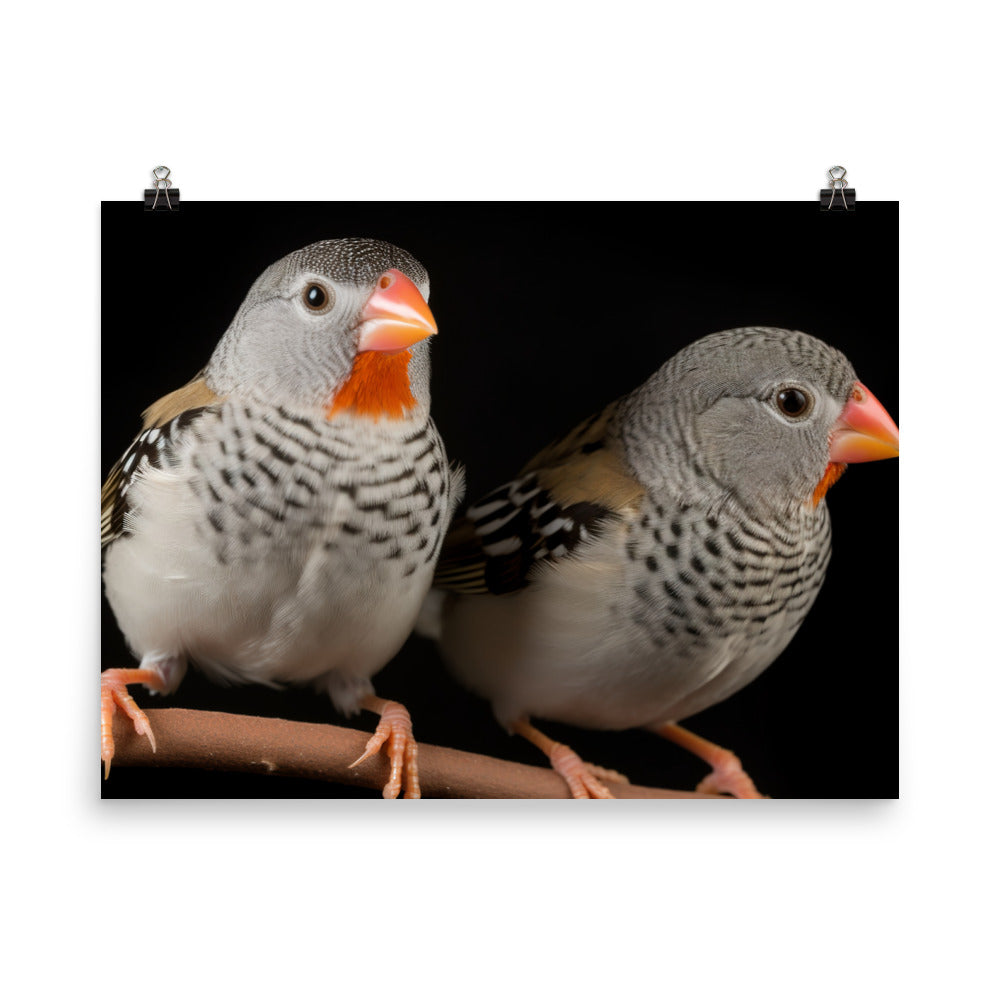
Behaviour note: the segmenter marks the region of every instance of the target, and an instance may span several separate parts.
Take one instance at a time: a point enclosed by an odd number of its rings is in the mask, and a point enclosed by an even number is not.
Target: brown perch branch
[[[155,755],[147,739],[136,734],[130,722],[119,713],[114,718],[115,755],[112,768],[123,766],[156,766],[183,767],[301,777],[381,790],[388,777],[388,761],[382,752],[354,768],[348,766],[362,754],[370,733],[329,725],[183,709],[155,709],[146,711],[158,742]],[[568,790],[562,779],[551,769],[526,765],[422,743],[419,749],[420,784],[424,796],[446,798],[569,798]],[[713,798],[717,796],[608,782],[609,789],[619,798]]]

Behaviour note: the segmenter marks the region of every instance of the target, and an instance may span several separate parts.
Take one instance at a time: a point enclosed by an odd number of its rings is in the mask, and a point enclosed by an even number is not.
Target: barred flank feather
[[[207,385],[201,372],[191,382],[161,398],[143,412],[143,429],[111,470],[102,487],[101,498],[101,543],[102,549],[123,534],[125,517],[129,507],[126,495],[136,474],[147,467],[162,468],[170,463],[180,432],[207,408],[219,404],[222,400]]]

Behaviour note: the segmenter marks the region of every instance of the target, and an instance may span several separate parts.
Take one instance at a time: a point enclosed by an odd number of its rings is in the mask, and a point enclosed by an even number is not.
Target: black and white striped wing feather
[[[614,512],[597,504],[583,501],[563,506],[540,484],[538,474],[533,473],[502,485],[470,507],[454,524],[445,543],[435,576],[434,587],[465,593],[510,593],[528,586],[531,569],[539,562],[563,558],[573,552],[590,534],[602,520],[615,516]]]
[[[111,470],[102,488],[101,545],[102,549],[118,538],[129,533],[126,526],[126,515],[131,509],[128,493],[137,475],[149,468],[165,469],[175,466],[175,450],[184,430],[208,408],[198,407],[183,411],[160,426],[147,427],[136,438]]]

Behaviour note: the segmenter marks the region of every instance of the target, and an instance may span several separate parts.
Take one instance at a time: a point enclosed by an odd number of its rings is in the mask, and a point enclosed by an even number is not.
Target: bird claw
[[[138,671],[108,670],[101,673],[101,758],[104,763],[104,775],[106,780],[109,776],[111,763],[115,750],[113,734],[113,716],[119,707],[133,723],[137,735],[147,737],[155,754],[156,742],[151,725],[145,713],[137,704],[127,690],[127,684],[140,682],[146,679],[133,676]]]
[[[621,783],[626,785],[631,784],[630,779],[625,775],[617,771],[584,761],[583,763],[585,767],[591,775],[603,782],[609,781]]]
[[[556,743],[552,745],[549,751],[549,759],[554,770],[564,779],[573,797],[577,799],[612,799],[616,797],[606,788],[601,779],[628,781],[616,772],[586,763],[572,750],[566,745]]]
[[[752,780],[743,769],[738,758],[730,754],[729,759],[724,760],[715,766],[712,772],[699,782],[695,790],[699,793],[719,795],[729,795],[736,798],[765,798],[756,788]]]
[[[738,798],[766,798],[757,791],[753,782],[744,770],[738,757],[731,751],[707,740],[674,723],[667,723],[650,728],[659,735],[668,739],[697,756],[712,767],[712,771],[695,788],[696,793],[716,795],[728,795]]]
[[[390,763],[390,777],[383,789],[383,798],[394,799],[399,796],[405,775],[405,799],[420,799],[418,768],[418,746],[413,736],[410,715],[402,704],[387,701],[378,709],[381,718],[363,753],[350,767],[355,767],[375,754],[388,742],[387,753]]]

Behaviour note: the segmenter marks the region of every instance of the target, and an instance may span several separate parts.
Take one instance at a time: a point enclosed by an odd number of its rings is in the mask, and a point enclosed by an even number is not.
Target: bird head
[[[249,392],[272,403],[333,418],[348,412],[376,419],[402,417],[416,405],[427,404],[429,375],[427,340],[437,329],[428,305],[429,285],[426,269],[406,251],[379,240],[349,238],[317,242],[290,254],[268,267],[257,279],[212,356],[205,378],[218,395]]]
[[[735,497],[751,509],[789,510],[800,505],[816,506],[849,463],[898,456],[898,428],[873,394],[859,381],[848,359],[839,351],[804,333],[773,328],[747,328],[712,334],[682,349],[641,388],[632,406],[634,417],[658,442],[637,470],[657,458],[654,478],[670,481],[685,496]]]

